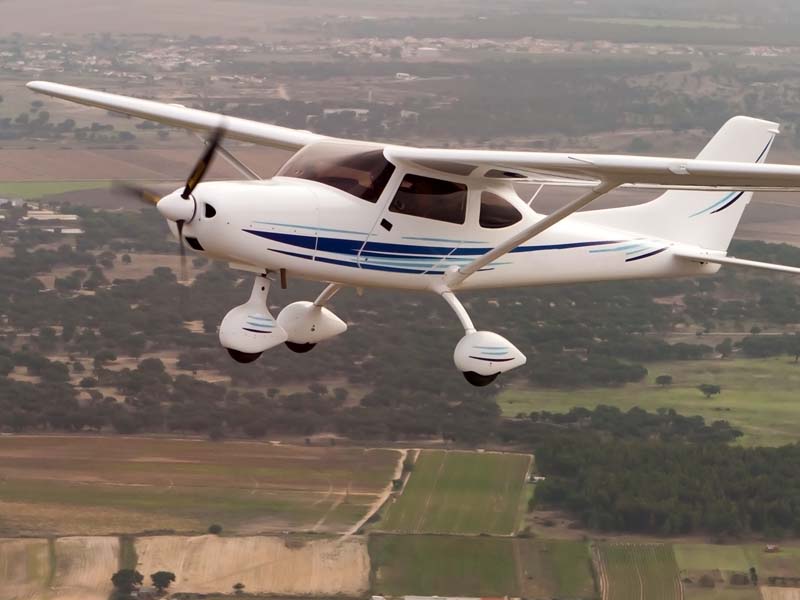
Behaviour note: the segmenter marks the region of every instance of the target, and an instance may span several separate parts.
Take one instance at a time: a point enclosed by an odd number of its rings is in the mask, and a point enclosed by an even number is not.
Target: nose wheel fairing
[[[270,313],[267,304],[267,300],[271,281],[265,275],[260,275],[255,278],[250,297],[247,302],[229,311],[223,320],[219,332],[219,339],[222,346],[244,358],[261,353],[286,341],[288,337],[287,333]],[[233,353],[234,359],[239,360]]]

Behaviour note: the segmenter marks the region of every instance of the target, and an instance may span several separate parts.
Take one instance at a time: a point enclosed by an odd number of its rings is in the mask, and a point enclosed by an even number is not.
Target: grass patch
[[[369,539],[369,550],[372,567],[372,585],[374,593],[388,596],[417,595],[467,596],[471,597],[494,596],[519,596],[512,538],[470,537],[415,535],[382,535],[372,534]]]
[[[110,181],[106,180],[88,180],[84,181],[52,181],[48,182],[36,181],[9,181],[0,183],[0,197],[15,198],[20,198],[28,200],[38,199],[47,196],[61,193],[94,189],[104,189],[110,187]]]
[[[521,496],[525,485],[524,481],[531,459],[529,455],[439,451],[424,450],[419,456],[404,491],[388,508],[379,528],[383,531],[410,533],[431,533],[474,534],[485,533],[509,535],[514,532],[518,519]]]
[[[570,18],[571,21],[576,21],[603,24],[620,25],[626,25],[634,27],[693,29],[708,29],[731,30],[741,29],[741,25],[736,23],[717,21],[682,20],[676,19],[622,18],[607,18],[595,17],[593,18]]]
[[[788,357],[763,359],[704,360],[653,363],[646,365],[649,373],[645,381],[616,388],[591,388],[570,390],[535,388],[505,390],[498,399],[504,414],[510,416],[538,411],[565,412],[576,406],[594,407],[599,404],[611,405],[627,411],[635,405],[652,412],[660,408],[673,408],[682,415],[702,415],[709,423],[716,420],[726,420],[745,434],[740,443],[746,445],[779,445],[797,442],[800,429],[800,404],[797,400],[797,391],[800,387],[800,366]],[[720,384],[723,393],[707,400],[697,388],[700,383]],[[674,384],[663,388],[655,384],[655,377],[664,374],[673,375]]]
[[[520,563],[518,567],[521,577],[523,597],[534,598],[590,598],[596,594],[588,543],[579,541],[533,540],[517,540],[517,555]]]
[[[723,571],[747,571],[751,565],[743,547],[734,545],[692,544],[674,544],[674,553],[678,567],[682,570],[691,570],[710,571],[716,569]]]

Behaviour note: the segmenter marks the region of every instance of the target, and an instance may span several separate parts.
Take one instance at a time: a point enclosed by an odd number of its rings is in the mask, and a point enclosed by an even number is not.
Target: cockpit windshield
[[[332,142],[323,142],[306,147],[290,159],[278,172],[279,176],[294,177],[314,181],[328,185],[367,201],[376,203],[396,168],[384,158],[383,149],[366,149],[357,145]]]

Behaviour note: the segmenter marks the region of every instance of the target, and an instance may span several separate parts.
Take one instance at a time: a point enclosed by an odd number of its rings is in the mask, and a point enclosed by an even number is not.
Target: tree
[[[655,380],[656,384],[665,387],[671,385],[673,382],[673,377],[670,375],[660,375]]]
[[[712,395],[716,395],[721,393],[721,386],[713,384],[704,383],[699,385],[698,388],[705,396],[708,400]]]
[[[223,527],[221,525],[217,524],[213,524],[209,526],[208,531],[209,534],[218,535],[223,531]]]
[[[175,581],[176,577],[174,573],[166,571],[159,571],[150,575],[153,586],[156,587],[159,592],[162,592],[168,588],[171,583]]]
[[[111,580],[116,590],[124,594],[130,594],[138,589],[138,588],[142,583],[144,578],[142,574],[133,569],[121,569],[112,575]]]
[[[241,582],[237,582],[237,583],[233,585],[233,589],[236,595],[242,595],[246,586],[242,583]]]
[[[731,338],[725,338],[725,340],[716,346],[715,349],[723,358],[727,358],[731,355],[733,351],[733,346]]]

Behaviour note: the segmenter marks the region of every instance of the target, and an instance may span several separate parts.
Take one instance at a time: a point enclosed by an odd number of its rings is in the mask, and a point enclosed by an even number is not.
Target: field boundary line
[[[344,533],[344,537],[350,536],[356,534],[369,520],[374,515],[381,509],[391,496],[393,489],[393,481],[398,478],[402,477],[403,466],[408,455],[408,449],[393,448],[392,450],[398,452],[398,460],[392,477],[384,489],[368,509],[364,516]]]

